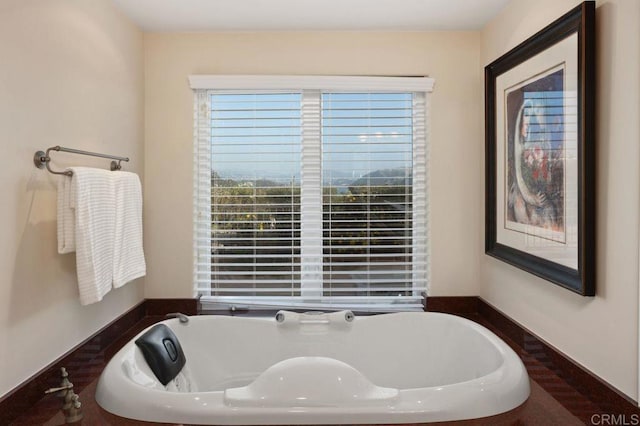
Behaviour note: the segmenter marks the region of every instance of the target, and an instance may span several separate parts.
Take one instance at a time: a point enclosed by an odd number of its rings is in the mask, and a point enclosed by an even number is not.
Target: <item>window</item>
[[[254,308],[319,308],[387,311],[421,309],[421,298],[428,285],[428,195],[427,186],[426,95],[434,81],[426,78],[294,77],[257,77],[193,76],[190,80],[195,91],[194,224],[194,282],[205,308],[250,306]]]

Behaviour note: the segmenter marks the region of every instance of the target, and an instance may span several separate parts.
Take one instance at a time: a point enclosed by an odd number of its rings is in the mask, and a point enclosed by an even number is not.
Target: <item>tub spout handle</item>
[[[71,389],[73,388],[73,384],[68,384],[68,385],[52,388],[45,390],[45,394],[57,393],[60,392],[59,396],[63,396],[64,394],[67,390]],[[61,391],[65,391],[65,392],[63,392]]]
[[[176,313],[169,313],[164,316],[167,318],[178,318],[180,323],[181,323],[185,324],[189,322],[189,318],[188,316],[184,314],[179,312],[174,312]]]

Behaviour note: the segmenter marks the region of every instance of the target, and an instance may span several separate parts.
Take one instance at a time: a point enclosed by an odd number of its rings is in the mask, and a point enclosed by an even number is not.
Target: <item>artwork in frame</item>
[[[489,255],[585,296],[595,296],[595,41],[595,2],[587,0],[504,55],[485,67],[486,181],[485,251]]]

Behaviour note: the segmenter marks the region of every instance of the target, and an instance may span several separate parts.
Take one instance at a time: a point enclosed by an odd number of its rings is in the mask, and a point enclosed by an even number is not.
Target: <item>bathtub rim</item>
[[[444,409],[429,407],[421,409],[403,407],[408,404],[425,399],[436,387],[398,389],[403,399],[401,404],[390,411],[388,406],[349,407],[345,408],[327,407],[292,407],[282,414],[283,407],[227,407],[221,402],[224,398],[224,391],[206,391],[187,393],[169,392],[163,389],[151,389],[133,381],[124,374],[119,375],[107,374],[122,363],[124,356],[133,356],[135,349],[134,340],[152,326],[145,328],[119,350],[102,372],[96,391],[96,402],[105,410],[115,415],[135,420],[200,424],[210,424],[214,415],[216,424],[297,424],[392,423],[396,424],[456,420],[478,419],[504,413],[517,408],[528,399],[530,392],[529,378],[522,362],[513,349],[491,331],[480,324],[458,315],[435,312],[402,312],[368,316],[360,316],[361,320],[378,316],[421,315],[447,317],[471,327],[491,342],[501,355],[502,362],[495,370],[479,378],[438,386],[439,390],[459,388],[495,387],[502,384],[512,391],[495,396],[497,406],[490,408],[476,407],[474,415],[449,417],[450,404]],[[133,387],[133,392],[141,390],[151,396],[155,406],[142,415],[131,407],[125,395]],[[190,406],[198,407],[204,396],[212,397],[207,402],[220,402],[223,409],[206,415],[206,419],[180,418],[192,414]],[[228,322],[237,320],[266,322],[275,321],[272,316],[236,317],[213,315],[202,315],[190,318],[196,321],[210,321],[212,316]],[[118,393],[117,401],[105,401],[104,387],[114,386],[122,391]],[[477,396],[471,392],[462,391],[463,404],[474,405]],[[183,326],[176,318],[160,321],[172,328]],[[238,409],[242,409],[244,417],[237,417]],[[518,370],[520,375],[506,374]],[[425,414],[433,417],[425,420]],[[174,398],[178,403],[169,401]],[[351,420],[345,421],[345,415]],[[108,375],[113,380],[106,379]]]

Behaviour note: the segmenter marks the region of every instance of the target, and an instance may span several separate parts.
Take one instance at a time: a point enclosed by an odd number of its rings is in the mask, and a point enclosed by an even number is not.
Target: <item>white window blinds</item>
[[[234,82],[235,90],[229,90],[223,80],[221,89],[196,88],[195,114],[194,239],[195,258],[194,281],[204,307],[213,309],[221,307],[340,309],[387,311],[421,309],[422,295],[428,285],[428,229],[426,125],[426,90],[370,89],[341,87],[337,90],[309,87],[302,90],[280,89],[269,86],[268,90],[246,89]]]

